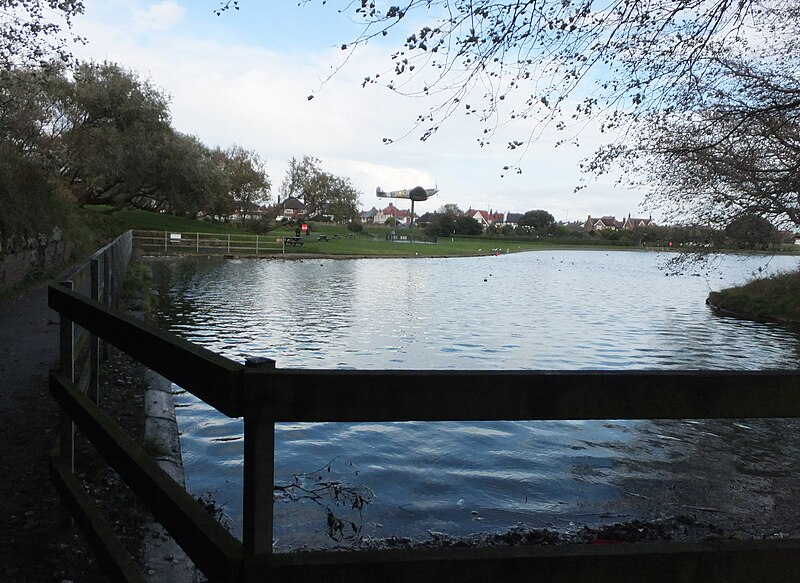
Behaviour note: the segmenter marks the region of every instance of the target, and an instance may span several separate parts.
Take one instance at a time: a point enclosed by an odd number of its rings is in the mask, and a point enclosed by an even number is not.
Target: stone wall
[[[73,246],[64,239],[60,229],[55,228],[52,234],[48,235],[41,233],[34,237],[10,239],[0,242],[0,289],[7,289],[18,284],[35,271],[60,266],[69,256]]]

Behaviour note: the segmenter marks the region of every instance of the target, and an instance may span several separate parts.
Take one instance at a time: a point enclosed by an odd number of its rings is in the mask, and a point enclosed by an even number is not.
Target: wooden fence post
[[[74,326],[72,320],[60,315],[60,341],[59,346],[60,368],[71,382],[75,382],[74,347]],[[75,426],[69,415],[64,411],[60,409],[59,422],[59,453],[60,461],[70,472],[74,474],[74,442]],[[71,514],[67,505],[62,502],[61,506],[60,517],[61,526],[68,529],[72,523]],[[71,280],[60,281],[60,285],[71,290],[75,287]]]
[[[273,534],[274,475],[274,421],[259,419],[245,413],[244,418],[244,473],[243,496],[243,543],[247,552],[254,555],[272,554]],[[259,358],[246,360],[246,367],[275,368],[275,361],[271,359]]]
[[[89,339],[89,383],[88,392],[94,403],[100,405],[99,361],[100,349],[98,335],[91,333]],[[95,258],[90,260],[90,298],[98,302],[101,298],[100,293],[100,284],[99,259]]]
[[[107,248],[103,254],[103,262],[102,285],[103,292],[101,302],[105,305],[110,305],[111,292],[110,288],[111,282],[111,271],[113,268],[111,261],[111,253],[110,248]],[[103,361],[107,361],[109,357],[109,353],[108,342],[104,340],[101,343],[101,357]]]

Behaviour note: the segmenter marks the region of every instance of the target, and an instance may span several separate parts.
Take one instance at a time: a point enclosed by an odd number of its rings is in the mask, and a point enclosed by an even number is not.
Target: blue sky
[[[528,150],[521,164],[524,173],[501,176],[503,166],[516,161],[504,144],[529,130],[518,126],[501,130],[487,148],[476,145],[482,128],[473,117],[453,115],[440,132],[426,142],[419,141],[418,132],[386,146],[381,138],[401,136],[411,130],[418,114],[425,113],[435,102],[399,96],[377,85],[360,86],[364,76],[392,68],[389,56],[405,37],[405,31],[360,48],[331,79],[323,83],[346,56],[339,46],[355,38],[362,28],[350,16],[319,0],[298,7],[297,2],[240,0],[241,9],[215,16],[216,0],[187,1],[85,0],[85,13],[75,21],[75,31],[89,39],[87,45],[74,47],[80,58],[115,61],[169,93],[174,126],[180,131],[194,135],[210,146],[238,144],[256,151],[266,162],[276,195],[283,180],[288,158],[311,155],[321,159],[324,170],[350,178],[361,194],[363,208],[386,204],[373,195],[377,186],[389,189],[439,185],[440,195],[415,207],[421,213],[451,202],[467,208],[517,212],[543,208],[560,220],[585,218],[588,214],[647,215],[650,211],[640,208],[641,195],[613,185],[614,177],[593,183],[577,194],[572,189],[580,181],[577,165],[600,141],[591,125],[581,132],[582,148],[553,145],[562,136],[548,129]]]

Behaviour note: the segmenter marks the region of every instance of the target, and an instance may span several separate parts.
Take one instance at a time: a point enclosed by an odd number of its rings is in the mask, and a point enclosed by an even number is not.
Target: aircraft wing
[[[410,199],[416,201],[424,201],[438,192],[438,189],[426,189],[420,186],[418,186],[411,189],[404,189],[386,192],[379,187],[376,190],[376,196],[383,198]]]

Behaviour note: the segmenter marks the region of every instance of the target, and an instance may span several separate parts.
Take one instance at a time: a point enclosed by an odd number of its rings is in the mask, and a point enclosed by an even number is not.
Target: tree
[[[229,175],[217,163],[213,152],[196,137],[172,131],[158,149],[158,158],[151,167],[148,181],[140,185],[139,193],[127,202],[132,206],[164,211],[174,214],[194,218],[203,213],[219,218],[227,218],[231,208],[235,208],[235,202],[231,195],[231,181]]]
[[[57,93],[52,96],[52,117],[60,120],[61,130],[53,136],[53,162],[67,183],[79,205],[92,204],[109,204],[119,208],[141,197],[153,196],[157,187],[153,182],[154,170],[168,157],[163,150],[175,145],[166,96],[148,83],[139,80],[136,74],[112,63],[81,63],[74,72],[74,82],[59,85]]]
[[[643,111],[660,107],[661,98],[670,93],[677,83],[704,74],[707,56],[718,50],[718,40],[740,41],[754,17],[782,24],[785,18],[774,10],[786,11],[785,2],[744,0],[735,4],[724,0],[636,0],[608,4],[585,1],[410,0],[402,5],[385,6],[370,0],[342,2],[341,12],[350,12],[366,24],[362,35],[341,46],[348,52],[374,39],[399,36],[387,71],[375,71],[364,79],[364,83],[378,83],[403,94],[438,95],[435,105],[418,119],[423,139],[437,131],[443,119],[458,111],[481,118],[490,132],[502,118],[517,120],[546,117],[565,108],[567,114],[587,115],[609,106]],[[425,81],[417,85],[413,80],[425,68]],[[598,83],[586,83],[592,74]],[[568,96],[579,102],[567,103]]]
[[[731,221],[724,231],[725,236],[729,238],[740,248],[752,249],[759,248],[767,248],[769,244],[777,242],[778,231],[769,221],[760,216],[752,214],[744,214]]]
[[[453,203],[447,203],[438,208],[437,214],[444,215],[455,218],[456,217],[463,215],[463,211],[459,208],[457,204]]]
[[[319,220],[326,216],[332,216],[336,222],[348,222],[358,217],[358,208],[360,204],[360,194],[347,178],[336,176],[321,169],[321,161],[314,157],[305,155],[300,161],[291,157],[281,189],[282,193],[286,196],[293,196],[302,200],[305,206],[306,217],[310,220]]]
[[[214,153],[214,159],[228,180],[229,190],[225,198],[232,203],[233,210],[238,211],[242,218],[243,225],[248,213],[256,208],[259,204],[269,202],[271,185],[264,162],[256,152],[248,150],[238,145],[234,145],[224,151],[217,147]]]
[[[551,213],[544,210],[532,210],[525,213],[520,219],[518,223],[520,227],[536,232],[538,234],[544,234],[552,231],[552,229],[555,224],[555,220]]]
[[[462,215],[455,219],[455,233],[461,235],[478,235],[482,234],[483,230],[482,226],[476,219]]]
[[[401,5],[387,5],[370,0],[342,1],[340,10],[364,22],[363,33],[340,47],[349,54],[373,40],[395,42],[386,69],[367,72],[362,84],[379,84],[407,96],[434,96],[433,106],[418,116],[415,124],[423,141],[436,132],[449,117],[459,112],[479,119],[483,126],[477,141],[482,146],[490,142],[496,129],[510,120],[520,129],[518,137],[507,142],[508,149],[522,151],[515,163],[503,167],[521,172],[520,162],[528,143],[538,138],[547,123],[566,130],[594,117],[609,137],[607,146],[583,167],[592,176],[606,171],[618,161],[636,181],[639,177],[629,159],[645,156],[671,167],[696,165],[693,155],[716,144],[685,144],[683,157],[674,147],[666,150],[636,143],[641,136],[661,139],[689,128],[691,134],[707,130],[723,146],[748,130],[753,120],[759,119],[751,137],[782,141],[784,122],[794,123],[800,109],[800,0],[622,0],[605,4],[588,0],[409,0]],[[762,179],[763,160],[752,167],[752,179],[745,182],[735,175],[731,181],[712,156],[708,174],[722,174],[729,202],[746,198],[740,209],[775,216],[774,200],[787,209],[778,218],[797,225],[797,188],[783,180]],[[679,212],[696,214],[716,201],[706,190],[698,203],[690,181],[680,181],[686,188],[670,188],[670,194],[680,196]],[[652,186],[650,204],[672,206],[673,198],[658,195],[667,181],[640,181]],[[239,5],[231,0],[220,2],[220,12]],[[767,194],[753,206],[752,194]]]
[[[430,237],[449,236],[456,234],[457,228],[456,221],[459,216],[463,216],[459,210],[458,214],[450,212],[459,208],[455,205],[446,205],[435,213],[430,223],[425,226],[425,234]]]
[[[800,183],[796,162],[800,154],[800,78],[798,74],[800,42],[797,38],[799,8],[795,2],[785,13],[786,26],[775,30],[770,20],[762,17],[751,27],[749,44],[722,46],[705,67],[706,75],[698,78],[690,85],[675,90],[673,107],[641,117],[638,121],[639,130],[624,144],[601,149],[589,167],[593,171],[607,171],[609,161],[620,162],[630,176],[638,177],[640,185],[648,188],[647,203],[663,210],[669,219],[674,220],[689,216],[698,222],[722,228],[738,215],[757,214],[778,225],[790,228],[800,226]]]
[[[71,57],[63,32],[70,29],[74,18],[83,12],[83,3],[79,0],[0,0],[0,11],[4,15],[0,22],[0,76],[6,71],[19,67],[48,67],[54,62],[60,63],[68,61]]]
[[[369,72],[362,84],[379,84],[404,95],[435,96],[434,104],[415,121],[422,140],[435,133],[450,116],[460,112],[478,118],[484,126],[477,143],[487,145],[496,128],[512,120],[519,129],[519,137],[508,142],[508,149],[523,151],[548,123],[561,130],[595,117],[610,141],[584,168],[591,175],[605,172],[618,161],[637,182],[648,163],[631,164],[630,157],[653,160],[671,173],[683,172],[685,178],[665,192],[669,179],[640,181],[652,186],[649,204],[676,206],[679,213],[692,213],[698,221],[712,207],[731,203],[737,212],[756,212],[798,225],[797,188],[788,178],[800,103],[800,34],[800,2],[796,0],[625,0],[608,4],[582,0],[499,1],[491,0],[410,0],[402,5],[385,6],[370,0],[342,3],[342,12],[351,12],[365,23],[364,33],[341,47],[350,52],[372,40],[399,34],[387,70]],[[737,146],[763,140],[771,144],[743,169],[732,163]],[[684,133],[695,138],[713,137],[669,148],[657,147]],[[705,173],[700,199],[690,180],[693,169]]]

